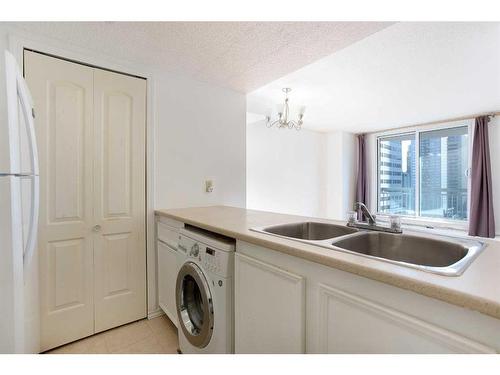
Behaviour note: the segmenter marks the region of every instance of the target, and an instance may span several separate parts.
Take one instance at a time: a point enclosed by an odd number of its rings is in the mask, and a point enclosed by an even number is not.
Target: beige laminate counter
[[[157,210],[156,214],[170,218],[233,238],[251,243],[314,262],[409,290],[456,305],[475,310],[487,315],[500,319],[500,242],[495,240],[481,240],[489,245],[461,276],[453,277],[438,275],[359,256],[260,233],[248,230],[254,227],[311,220],[339,224],[337,221],[289,215],[224,206],[211,206],[179,209]],[[412,232],[418,236],[423,233]]]

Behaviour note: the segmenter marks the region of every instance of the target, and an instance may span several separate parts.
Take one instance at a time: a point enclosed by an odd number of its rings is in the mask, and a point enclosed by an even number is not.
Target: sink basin
[[[482,242],[466,239],[442,236],[438,238],[403,234],[397,234],[375,231],[368,231],[340,225],[317,222],[301,222],[254,228],[250,229],[254,231],[302,242],[336,251],[340,251],[433,273],[448,276],[460,276],[474,259],[478,256],[485,246]]]
[[[301,222],[299,223],[284,224],[260,228],[253,228],[253,230],[269,234],[272,234],[289,238],[302,240],[315,241],[330,239],[358,232],[359,230],[345,226],[318,222]]]
[[[362,232],[332,242],[333,246],[362,255],[433,272],[446,275],[460,275],[484,247],[481,242],[458,239],[443,240],[402,234],[392,234],[381,232]]]

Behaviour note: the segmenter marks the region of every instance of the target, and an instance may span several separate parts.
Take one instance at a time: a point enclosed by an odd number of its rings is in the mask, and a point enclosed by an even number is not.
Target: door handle
[[[98,224],[94,226],[92,230],[95,232],[100,232],[101,230],[101,225]]]

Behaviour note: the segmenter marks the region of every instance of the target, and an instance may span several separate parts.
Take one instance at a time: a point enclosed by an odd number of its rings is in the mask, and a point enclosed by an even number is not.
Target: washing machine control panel
[[[214,273],[219,274],[224,271],[222,265],[223,252],[214,249],[207,246],[205,249],[205,253],[202,259],[202,263],[204,268]]]
[[[187,237],[181,236],[179,243],[179,249],[187,254],[186,256],[194,260],[201,265],[204,270],[211,272],[222,277],[228,277],[232,276],[232,272],[234,259],[234,252],[227,252],[194,240]]]

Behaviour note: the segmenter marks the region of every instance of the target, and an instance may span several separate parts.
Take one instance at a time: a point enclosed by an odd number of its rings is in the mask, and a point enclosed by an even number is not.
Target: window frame
[[[374,171],[375,201],[374,207],[378,218],[382,221],[388,221],[390,214],[379,211],[380,203],[380,168],[380,141],[387,138],[408,135],[415,135],[415,161],[416,165],[415,182],[415,215],[398,215],[404,218],[405,223],[418,225],[442,227],[465,230],[468,227],[470,215],[470,190],[471,181],[470,174],[472,154],[473,130],[473,120],[459,120],[461,121],[435,123],[427,125],[408,127],[375,133],[375,150],[376,154]],[[420,134],[437,130],[443,130],[467,126],[467,132],[469,137],[468,148],[468,158],[467,201],[467,220],[456,220],[445,218],[435,218],[420,216]]]

